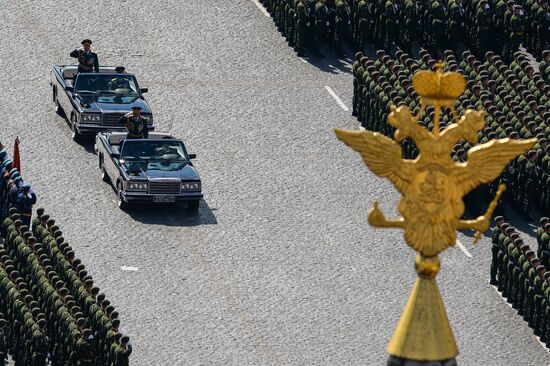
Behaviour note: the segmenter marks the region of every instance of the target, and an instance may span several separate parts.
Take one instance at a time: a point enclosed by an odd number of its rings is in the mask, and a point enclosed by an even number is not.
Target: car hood
[[[142,108],[142,113],[147,114],[151,112],[147,103],[147,102],[139,98],[131,103],[115,104],[117,103],[108,103],[93,101],[83,106],[87,111],[110,112],[131,112],[132,108],[137,106]]]
[[[157,178],[168,178],[184,180],[200,180],[200,176],[194,167],[187,163],[166,163],[164,164],[160,162],[125,162],[124,166],[130,179],[134,178],[139,178],[153,180]]]

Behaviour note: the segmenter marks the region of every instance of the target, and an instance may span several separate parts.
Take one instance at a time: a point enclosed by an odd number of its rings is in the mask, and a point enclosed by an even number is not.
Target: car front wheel
[[[81,140],[81,136],[82,136],[78,130],[76,124],[76,118],[74,115],[71,117],[71,121],[72,139],[76,142],[77,142]]]
[[[127,204],[124,200],[122,194],[122,185],[119,181],[119,183],[117,183],[117,204],[120,209],[123,210],[127,208]]]

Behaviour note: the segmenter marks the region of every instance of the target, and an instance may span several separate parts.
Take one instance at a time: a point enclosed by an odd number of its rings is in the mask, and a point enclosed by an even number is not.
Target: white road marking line
[[[138,271],[138,267],[130,266],[121,266],[121,270],[126,271]]]
[[[501,294],[496,286],[492,285],[489,283],[490,285],[496,292],[499,296],[504,302],[507,305],[516,312],[517,315],[520,316],[517,313],[516,309],[513,308],[512,304],[508,303],[508,302]],[[533,335],[533,336],[542,347],[545,351],[550,352],[546,346],[540,339],[539,337],[534,334]],[[529,329],[531,329],[530,326]]]
[[[324,86],[324,87],[328,92],[335,100],[343,110],[348,111],[350,111],[334,91],[328,86]]]
[[[307,62],[304,58],[300,57],[299,58],[303,63],[307,63]]]
[[[262,4],[257,1],[259,0],[251,0],[261,11],[266,17],[270,17],[270,15],[268,11],[264,8]]]
[[[461,242],[457,239],[456,242],[457,246],[462,250],[467,257],[471,258],[472,256],[471,254]]]

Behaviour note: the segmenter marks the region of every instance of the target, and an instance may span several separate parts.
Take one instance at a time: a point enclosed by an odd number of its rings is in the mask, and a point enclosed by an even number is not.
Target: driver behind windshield
[[[147,118],[141,115],[141,107],[137,106],[132,107],[132,112],[130,112],[120,118],[119,123],[125,125],[127,131],[127,139],[148,139],[148,133]]]
[[[121,76],[117,76],[111,79],[110,83],[109,81],[109,86],[111,90],[122,89],[131,89],[129,81],[124,75],[125,73],[125,67],[121,66],[119,66],[115,68],[115,70],[118,74],[122,74]]]

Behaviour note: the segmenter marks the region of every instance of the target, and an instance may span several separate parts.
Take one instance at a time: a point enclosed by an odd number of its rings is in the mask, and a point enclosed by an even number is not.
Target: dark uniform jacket
[[[98,57],[96,53],[92,51],[86,52],[81,48],[80,49],[76,49],[70,53],[70,56],[78,59],[79,63],[78,68],[78,72],[99,72],[99,62]]]
[[[119,123],[124,125],[127,129],[128,133],[127,138],[148,138],[148,129],[147,125],[148,121],[146,117],[140,116],[136,119],[133,116],[131,112],[121,117]]]

